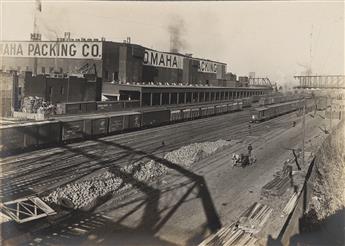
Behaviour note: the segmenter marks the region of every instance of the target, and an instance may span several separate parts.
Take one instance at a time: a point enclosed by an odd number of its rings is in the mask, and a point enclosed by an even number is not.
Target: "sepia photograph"
[[[63,246],[67,245],[146,246],[345,246],[345,0],[296,1],[175,1],[151,0],[146,1],[74,0],[0,0],[0,246]]]

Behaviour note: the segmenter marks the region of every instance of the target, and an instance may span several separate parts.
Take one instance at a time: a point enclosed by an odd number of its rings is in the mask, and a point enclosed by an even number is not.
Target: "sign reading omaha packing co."
[[[221,69],[220,68],[221,64],[215,62],[204,60],[199,60],[199,65],[198,70],[199,72],[210,73],[217,73],[217,69]],[[219,65],[219,68],[218,67]]]
[[[5,41],[0,43],[0,56],[5,57],[28,57],[51,58],[66,58],[89,59],[102,59],[102,42],[71,42],[37,41],[18,42],[14,41]]]
[[[176,55],[167,53],[159,52],[151,50],[145,50],[144,56],[143,65],[159,67],[171,68],[176,69],[183,69],[183,57],[181,56]]]

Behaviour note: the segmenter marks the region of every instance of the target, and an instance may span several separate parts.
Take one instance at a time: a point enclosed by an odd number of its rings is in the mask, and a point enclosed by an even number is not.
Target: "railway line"
[[[198,189],[194,190],[192,185],[196,181],[178,172],[171,171],[164,179],[163,183],[152,182],[147,186],[153,188],[144,191],[136,188],[128,190],[99,207],[92,213],[64,218],[62,223],[52,224],[42,230],[35,231],[32,235],[32,245],[59,245],[63,241],[72,244],[92,244],[96,242],[88,240],[88,236],[95,236],[96,240],[105,238],[104,245],[111,244],[128,245],[132,238],[127,236],[133,234],[143,236],[143,240],[148,240],[147,245],[157,245],[150,242],[150,237],[153,241],[158,238],[163,242],[173,242],[177,245],[195,245],[206,235],[204,230],[200,229],[206,227],[208,222],[202,205],[205,201],[198,194]],[[250,136],[244,131],[237,136],[245,141],[236,141],[228,151],[243,151],[248,141],[252,141],[261,161],[258,167],[242,169],[229,167],[229,152],[225,150],[200,161],[190,171],[197,175],[202,175],[205,179],[214,204],[224,226],[235,221],[246,208],[260,197],[260,189],[267,181],[271,179],[273,174],[291,154],[281,146],[274,148],[287,140],[292,147],[299,143],[300,124],[295,128],[290,128],[289,121],[296,120],[296,114],[289,114],[255,125],[255,133]],[[307,125],[311,127],[307,134],[307,139],[314,139],[315,133],[321,134],[315,126],[320,123],[308,116]],[[137,223],[143,222],[144,218],[152,218],[153,221],[146,221],[148,231],[146,236],[142,235]],[[188,198],[175,210],[181,198],[189,193]],[[161,227],[159,217],[164,221],[167,216],[169,221]],[[151,225],[157,225],[157,231],[150,232]],[[168,217],[171,211],[175,211],[172,217]],[[306,151],[310,151],[310,143]],[[36,239],[42,242],[37,244]],[[191,193],[187,192],[193,189]]]
[[[156,155],[160,155],[163,153],[194,142],[216,140],[221,138],[226,139],[239,139],[248,135],[248,130],[246,126],[248,122],[249,113],[246,109],[245,111],[228,114],[165,126],[101,138],[96,140],[88,141],[81,144],[70,144],[65,146],[43,150],[39,150],[31,153],[5,158],[1,165],[3,175],[1,179],[1,195],[3,200],[9,200],[31,194],[35,194],[45,192],[57,186],[70,182],[86,175],[100,169],[112,166],[122,166],[139,160],[146,157],[128,151],[124,147],[128,146],[131,148]],[[251,130],[251,135],[259,135],[265,132],[269,132],[274,128],[278,128],[296,116],[292,113],[272,120],[254,125]],[[165,146],[161,145],[164,140]]]

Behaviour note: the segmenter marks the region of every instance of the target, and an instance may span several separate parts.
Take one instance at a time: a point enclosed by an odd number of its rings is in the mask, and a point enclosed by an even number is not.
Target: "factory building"
[[[100,78],[90,75],[86,75],[82,77],[71,76],[47,75],[40,75],[32,76],[32,72],[26,72],[24,80],[25,80],[24,87],[26,96],[28,95],[41,98],[45,101],[55,104],[65,102],[97,101],[100,101],[99,94],[95,93],[100,90],[101,83]]]
[[[0,70],[5,71],[13,70],[22,71],[30,71],[34,74],[41,74],[64,73],[73,74],[94,73],[101,78],[103,82],[115,81],[124,83],[141,82],[160,82],[194,84],[210,84],[210,80],[225,79],[226,68],[226,64],[205,59],[196,58],[178,53],[163,52],[150,49],[139,45],[133,44],[127,42],[121,43],[95,39],[70,39],[68,40],[60,39],[57,41],[8,41],[0,42]]]

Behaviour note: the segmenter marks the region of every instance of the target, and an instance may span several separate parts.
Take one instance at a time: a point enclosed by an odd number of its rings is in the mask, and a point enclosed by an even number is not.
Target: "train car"
[[[190,108],[181,110],[182,112],[182,119],[185,120],[190,120],[191,118],[191,109]]]
[[[207,107],[201,107],[200,110],[200,116],[203,117],[207,117],[208,109]]]
[[[227,104],[223,104],[222,106],[221,104],[221,113],[227,113],[228,112],[228,108]]]
[[[106,135],[108,132],[109,121],[109,117],[107,116],[95,116],[90,119],[91,121],[91,136],[94,137],[102,135]]]
[[[101,101],[96,103],[97,107],[96,108],[97,112],[108,112],[119,111],[124,109],[124,102],[120,101]]]
[[[126,109],[139,108],[140,106],[140,101],[138,100],[132,100],[130,101],[126,101],[122,102],[125,104],[123,105],[124,109]]]
[[[170,122],[178,122],[182,120],[183,118],[182,119],[182,114],[181,110],[171,110],[170,115]]]
[[[217,114],[221,114],[222,112],[222,106],[220,105],[216,105],[215,108],[215,113]]]
[[[319,111],[326,110],[328,102],[328,101],[327,97],[318,97],[316,100],[316,109]]]
[[[4,126],[0,128],[0,153],[5,154],[12,153],[17,151],[21,151],[25,149],[31,149],[35,148],[39,146],[48,145],[52,145],[60,143],[61,137],[61,127],[59,123],[55,121],[53,122],[46,121],[44,122],[32,122],[23,124],[19,126]]]
[[[89,137],[92,135],[92,131],[91,120],[89,119],[85,119],[82,118],[78,119],[73,119],[67,120],[61,123],[62,127],[62,131],[61,138],[62,142],[66,142],[84,139]]]
[[[160,110],[148,111],[143,111],[142,114],[141,126],[143,127],[147,127],[159,125],[169,123],[170,121],[170,110],[168,109],[164,109]]]
[[[114,116],[110,116],[109,118],[108,131],[109,134],[117,133],[123,131],[125,129],[124,126],[124,115],[118,115]]]
[[[207,109],[207,116],[210,116],[215,115],[215,106],[208,106]]]
[[[124,112],[120,114],[110,115],[108,117],[108,133],[111,134],[117,133],[121,132],[125,130],[136,129],[141,127],[141,113],[139,112]]]
[[[192,108],[191,111],[191,119],[196,119],[200,117],[200,108],[198,107],[194,108]]]
[[[142,117],[141,113],[135,112],[137,113],[129,114],[128,115],[129,122],[127,130],[128,129],[137,129],[141,127],[141,115]]]
[[[34,143],[38,143],[38,145],[55,145],[60,143],[61,139],[61,123],[59,122],[49,122],[47,123],[40,123],[36,125],[38,129],[31,129],[38,132],[37,133],[36,137],[37,136],[35,140],[33,140],[31,135],[29,138],[31,138]]]
[[[243,98],[242,100],[241,98],[242,103],[242,107],[245,108],[247,107],[251,107],[251,99],[249,98]]]
[[[287,102],[280,104],[273,105],[262,107],[258,107],[251,110],[251,122],[257,122],[267,120],[278,116],[284,114],[303,108],[303,104],[300,100],[296,100],[298,101]]]

